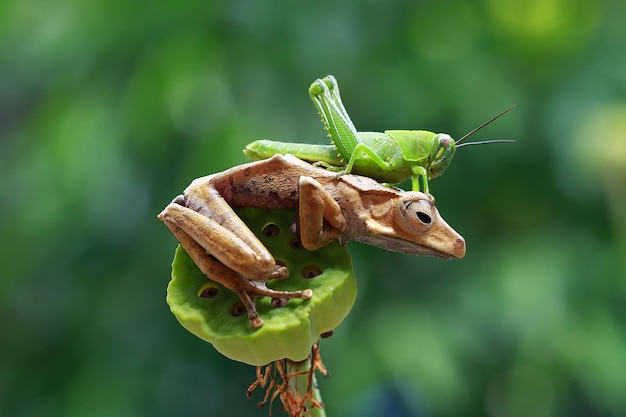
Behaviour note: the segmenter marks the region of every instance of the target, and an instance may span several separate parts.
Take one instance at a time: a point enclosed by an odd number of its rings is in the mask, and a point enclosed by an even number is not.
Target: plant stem
[[[323,405],[320,388],[318,387],[315,373],[313,373],[312,378],[312,386],[313,400]],[[326,417],[325,408],[323,407],[311,407],[310,412],[312,417]]]
[[[305,397],[308,393],[312,398],[313,401],[319,404],[323,404],[320,391],[316,379],[315,371],[311,369],[311,359],[309,358],[301,362],[295,362],[287,361],[288,365],[287,372],[295,374],[296,376],[290,379],[290,387],[294,392],[298,392],[301,397]],[[310,400],[307,400],[305,404],[309,414],[303,413],[302,416],[321,417],[326,417],[325,408],[314,406]],[[309,373],[311,373],[310,382],[310,388],[309,385]]]

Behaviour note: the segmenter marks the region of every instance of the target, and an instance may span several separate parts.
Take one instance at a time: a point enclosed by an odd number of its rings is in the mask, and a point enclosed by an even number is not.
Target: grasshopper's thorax
[[[449,165],[456,150],[456,143],[448,134],[442,133],[433,135],[433,144],[429,158],[430,163],[428,169],[429,178],[434,178],[442,174]]]

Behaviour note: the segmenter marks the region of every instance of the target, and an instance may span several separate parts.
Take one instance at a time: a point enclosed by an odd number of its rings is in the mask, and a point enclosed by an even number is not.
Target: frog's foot
[[[256,297],[263,296],[267,296],[272,297],[272,304],[276,306],[281,306],[287,303],[289,298],[299,298],[305,300],[312,298],[313,292],[310,288],[300,291],[280,291],[267,288],[266,282],[250,280],[240,288],[234,290],[241,300],[245,309],[247,312],[251,327],[256,329],[263,325],[263,319],[260,318],[257,312],[255,303]]]

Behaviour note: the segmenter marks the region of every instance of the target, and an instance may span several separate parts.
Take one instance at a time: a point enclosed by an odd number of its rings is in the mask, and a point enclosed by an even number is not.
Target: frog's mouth
[[[453,231],[455,236],[446,236],[442,239],[436,235],[430,235],[428,239],[423,243],[417,243],[396,237],[386,236],[385,239],[368,239],[366,236],[358,240],[364,243],[380,247],[387,250],[408,254],[423,256],[429,256],[447,259],[460,259],[464,257],[466,250],[465,240],[460,235]]]

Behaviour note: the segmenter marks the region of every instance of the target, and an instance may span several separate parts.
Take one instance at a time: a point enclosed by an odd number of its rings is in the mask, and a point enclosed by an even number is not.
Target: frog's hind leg
[[[187,235],[218,260],[229,268],[251,279],[264,281],[285,277],[287,272],[284,267],[277,265],[272,255],[238,216],[219,194],[210,193],[200,196],[192,192],[176,198],[158,216],[172,231],[172,226],[183,230]]]
[[[256,309],[255,300],[257,296],[268,296],[274,298],[293,298],[310,299],[312,296],[312,290],[308,289],[301,291],[278,291],[267,288],[264,281],[251,280],[229,268],[212,256],[195,240],[183,230],[179,227],[169,222],[165,222],[167,226],[188,254],[203,273],[212,280],[222,285],[237,294],[241,300],[247,312],[251,327],[256,328],[262,326],[263,320],[259,316]],[[286,277],[287,273],[286,268],[284,274],[281,278]]]

